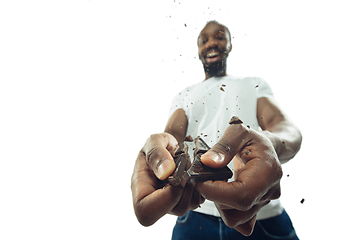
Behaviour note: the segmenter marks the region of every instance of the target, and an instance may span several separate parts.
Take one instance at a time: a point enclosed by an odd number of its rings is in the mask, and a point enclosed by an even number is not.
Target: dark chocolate
[[[230,119],[229,124],[242,124],[243,123],[240,119],[239,117],[235,116],[234,116]]]
[[[184,142],[183,142],[175,153],[175,155],[174,159],[176,167],[175,170],[171,176],[169,176],[167,180],[168,180],[169,184],[173,186],[177,186],[179,185],[184,174],[187,163],[190,160],[188,152],[188,145]]]
[[[222,168],[211,168],[203,164],[200,159],[202,154],[206,153],[210,148],[200,137],[195,138],[194,160],[189,169],[186,171],[187,164],[191,165],[190,164],[190,157],[188,153],[188,148],[187,144],[183,142],[179,147],[180,148],[176,151],[174,159],[176,166],[175,170],[173,174],[167,178],[168,183],[173,186],[178,186],[183,178],[188,182],[201,182],[209,180],[214,180],[212,181],[221,180],[226,180],[232,177],[233,174],[231,170],[226,166]]]
[[[201,162],[201,155],[207,152],[210,148],[205,142],[202,138],[198,137],[195,140],[194,161],[190,168],[187,172],[184,177],[188,182],[201,182],[209,180],[214,180],[212,181],[221,180],[225,180],[232,177],[233,174],[231,170],[226,166],[222,168],[211,168],[205,165]]]
[[[169,184],[173,186],[177,186],[179,185],[184,174],[187,163],[189,160],[189,156],[187,153],[183,153],[177,157],[176,162],[176,168],[174,172],[171,176],[168,177]]]
[[[198,154],[189,170],[188,170],[184,176],[185,179],[189,182],[203,182],[209,180],[215,181],[220,180],[226,180],[232,177],[233,174],[231,170],[226,166],[222,168],[211,168],[205,165],[201,162],[200,158],[202,154]]]
[[[188,151],[188,145],[184,142],[182,143],[181,143],[179,147],[175,153],[175,157],[180,155],[184,153],[187,153]]]
[[[184,141],[191,142],[195,140],[190,136],[192,135],[189,135],[185,137],[184,140]]]
[[[198,154],[203,154],[207,152],[210,148],[203,140],[203,139],[199,137],[198,136],[195,140],[194,158],[195,159]]]

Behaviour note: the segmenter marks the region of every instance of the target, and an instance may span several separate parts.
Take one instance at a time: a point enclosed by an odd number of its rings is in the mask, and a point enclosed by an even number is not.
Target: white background
[[[104,0],[18,1],[0,2],[0,239],[129,239],[169,239],[176,217],[166,216],[149,228],[142,227],[135,218],[132,207],[130,180],[134,162],[138,152],[150,134],[162,132],[166,123],[171,99],[184,88],[204,79],[202,66],[197,56],[196,38],[207,20],[216,19],[229,27],[232,35],[233,50],[228,60],[228,73],[237,76],[254,76],[264,78],[271,85],[278,103],[303,132],[303,144],[300,152],[284,169],[282,202],[290,215],[301,239],[357,239],[357,219],[360,215],[357,192],[359,179],[358,112],[359,94],[357,90],[360,78],[360,47],[358,3],[354,1],[206,1],[163,0],[159,1],[108,1]]]

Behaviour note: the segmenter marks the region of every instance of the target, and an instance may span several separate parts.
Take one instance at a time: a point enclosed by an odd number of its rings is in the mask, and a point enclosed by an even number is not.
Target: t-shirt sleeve
[[[259,79],[260,81],[258,82],[257,89],[257,97],[259,98],[263,97],[274,98],[274,96],[272,90],[270,86],[265,80],[261,79]]]

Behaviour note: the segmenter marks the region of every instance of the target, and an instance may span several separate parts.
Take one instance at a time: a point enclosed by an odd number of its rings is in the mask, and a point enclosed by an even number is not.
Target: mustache
[[[222,54],[226,53],[226,49],[223,49],[216,46],[217,47],[212,47],[208,49],[203,53],[203,57],[206,57],[209,52],[213,51],[217,51],[221,54],[219,55],[224,55]]]

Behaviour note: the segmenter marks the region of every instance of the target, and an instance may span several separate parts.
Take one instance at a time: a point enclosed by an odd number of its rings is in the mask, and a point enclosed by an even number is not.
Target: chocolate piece
[[[225,180],[232,177],[233,174],[231,170],[226,166],[222,168],[211,168],[205,165],[201,162],[201,155],[207,152],[210,148],[199,136],[195,140],[195,145],[196,147],[194,151],[194,161],[190,168],[184,176],[185,180],[189,182],[201,182],[209,180],[214,180],[212,181],[221,180]]]
[[[209,180],[215,181],[218,180],[227,180],[227,179],[232,177],[233,173],[232,172],[227,166],[222,168],[211,168],[205,165],[201,162],[200,158],[202,154],[198,154],[189,170],[188,170],[184,176],[185,180],[189,182],[203,182]]]
[[[188,146],[187,144],[183,142],[179,147],[180,148],[176,151],[174,160],[176,165],[176,167],[174,173],[170,176],[167,179],[170,185],[174,186],[178,186],[179,185],[184,174],[185,169],[188,161],[190,160],[188,152]]]
[[[198,154],[203,154],[209,150],[210,148],[203,140],[202,138],[198,137],[195,140],[194,158],[195,159]]]
[[[189,159],[189,155],[186,153],[184,153],[180,155],[176,161],[176,168],[174,172],[171,176],[168,177],[169,184],[173,186],[177,186],[179,185],[184,174],[187,163]]]
[[[191,142],[195,140],[190,136],[192,135],[189,135],[185,137],[184,140],[184,141]]]
[[[211,168],[203,164],[200,159],[202,154],[206,153],[210,148],[199,136],[195,140],[194,159],[193,163],[190,167],[190,157],[188,153],[188,148],[187,144],[183,142],[178,149],[175,154],[174,158],[176,166],[174,173],[165,180],[172,186],[178,186],[183,179],[188,182],[201,182],[209,180],[214,180],[212,181],[221,180],[226,180],[232,177],[233,174],[231,170],[226,166],[222,168]],[[189,170],[185,171],[188,166]],[[189,166],[186,165],[189,164]]]
[[[234,116],[230,119],[229,124],[242,124],[243,123],[240,119],[239,117],[235,116]]]
[[[225,92],[224,88],[222,87],[220,87],[220,90]]]
[[[178,149],[175,153],[175,157],[180,155],[184,153],[187,153],[188,151],[188,145],[184,142],[182,143],[181,143]]]

